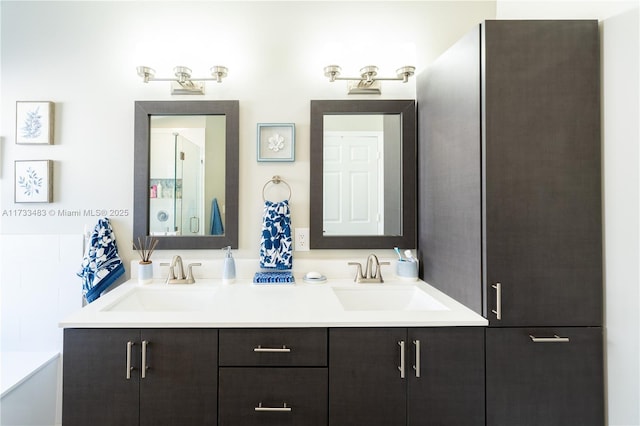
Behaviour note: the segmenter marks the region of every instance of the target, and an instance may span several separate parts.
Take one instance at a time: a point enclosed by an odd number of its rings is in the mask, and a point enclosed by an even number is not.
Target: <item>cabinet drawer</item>
[[[518,425],[532,425],[561,426],[566,425],[599,426],[605,423],[604,410],[603,339],[601,328],[576,327],[572,328],[512,328],[506,329],[486,328],[486,380],[487,426]]]
[[[268,426],[292,425],[309,426],[327,426],[327,391],[328,381],[326,368],[260,368],[219,368],[219,426],[249,426],[253,425]]]
[[[323,328],[303,328],[301,329],[230,329],[220,330],[219,339],[219,366],[327,366],[327,331]]]

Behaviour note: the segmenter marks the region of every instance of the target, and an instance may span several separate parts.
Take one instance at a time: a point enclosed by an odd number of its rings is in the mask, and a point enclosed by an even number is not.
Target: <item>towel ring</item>
[[[279,176],[275,175],[272,179],[268,180],[264,185],[262,191],[262,193],[263,201],[267,202],[265,195],[265,191],[267,187],[270,183],[277,184],[284,183],[287,188],[289,192],[289,194],[287,200],[288,202],[291,198],[292,193],[290,185]]]

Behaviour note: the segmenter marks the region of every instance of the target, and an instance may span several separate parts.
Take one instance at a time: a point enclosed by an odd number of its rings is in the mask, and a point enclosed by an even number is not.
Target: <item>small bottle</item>
[[[236,273],[235,262],[231,252],[231,246],[222,249],[227,251],[224,260],[222,278],[223,284],[230,284],[235,281]]]
[[[156,186],[156,192],[157,198],[163,198],[163,187],[161,183],[158,183]]]

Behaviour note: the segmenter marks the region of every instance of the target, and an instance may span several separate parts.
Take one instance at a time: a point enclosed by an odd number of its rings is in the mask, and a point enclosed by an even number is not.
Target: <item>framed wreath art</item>
[[[261,162],[278,161],[284,162],[288,161],[290,162],[295,161],[295,124],[291,123],[258,123],[257,128],[257,161]]]

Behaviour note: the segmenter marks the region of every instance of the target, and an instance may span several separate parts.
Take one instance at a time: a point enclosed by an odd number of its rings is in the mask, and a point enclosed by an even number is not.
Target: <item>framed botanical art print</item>
[[[16,144],[53,144],[54,126],[54,103],[45,101],[40,102],[30,101],[16,101]]]
[[[53,199],[52,189],[53,185],[53,160],[15,160],[15,167],[14,198],[15,203],[51,203]]]
[[[291,123],[280,124],[276,123],[258,123],[257,128],[257,161],[261,162],[278,161],[287,161],[292,162],[295,158],[295,124]]]

